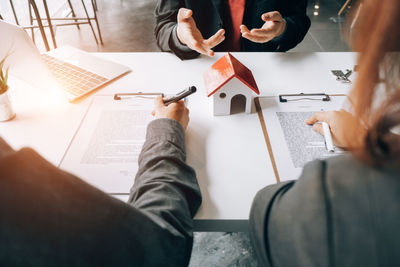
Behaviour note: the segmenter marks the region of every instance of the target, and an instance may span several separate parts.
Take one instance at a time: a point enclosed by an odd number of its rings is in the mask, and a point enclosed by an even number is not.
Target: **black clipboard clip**
[[[330,96],[324,93],[320,93],[308,94],[301,93],[299,94],[285,94],[279,95],[279,100],[281,103],[285,103],[290,101],[309,100],[317,100],[324,101],[326,102],[331,100]]]
[[[148,93],[138,92],[136,93],[120,93],[114,94],[114,100],[121,100],[125,98],[140,97],[146,98],[149,97],[160,96],[158,95],[164,96],[164,94],[162,93]]]

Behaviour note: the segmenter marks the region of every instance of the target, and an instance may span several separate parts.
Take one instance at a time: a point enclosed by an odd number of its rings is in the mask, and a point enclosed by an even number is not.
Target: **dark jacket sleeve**
[[[281,8],[281,13],[283,17],[286,21],[286,29],[282,35],[270,41],[270,42],[275,43],[277,48],[276,52],[284,52],[289,50],[295,47],[303,40],[309,29],[311,24],[310,20],[307,15],[307,0],[295,0]]]
[[[193,241],[192,232],[192,219],[202,201],[194,170],[185,164],[184,131],[178,122],[166,119],[160,119],[148,124],[147,139],[140,157],[139,168],[129,205],[120,201],[89,185],[80,179],[55,167],[31,149],[27,148],[14,152],[0,139],[0,266],[161,266],[188,266]]]
[[[129,202],[136,208],[148,215],[156,223],[162,228],[167,230],[176,235],[184,237],[187,241],[185,253],[188,261],[190,255],[192,243],[192,228],[193,224],[192,219],[200,205],[201,201],[201,196],[194,169],[186,164],[185,136],[183,128],[177,121],[169,119],[159,119],[152,122],[148,125],[146,140],[139,158],[139,169],[136,176],[134,185],[131,190],[131,196]]]
[[[184,7],[183,1],[177,0],[159,0],[156,7],[155,12],[156,22],[155,33],[157,44],[162,51],[168,52],[172,52],[177,55],[181,59],[189,59],[196,58],[200,54],[187,46],[181,43],[178,38],[176,30],[177,24],[177,15],[180,7]]]
[[[399,228],[400,216],[399,194],[400,190],[399,169],[398,164],[378,167],[369,165],[350,154],[348,154],[321,160],[317,160],[307,164],[298,180],[269,186],[259,191],[254,200],[250,217],[250,234],[256,252],[263,266],[363,266],[367,267],[390,266],[400,266],[400,256],[398,252],[400,245],[400,232]]]

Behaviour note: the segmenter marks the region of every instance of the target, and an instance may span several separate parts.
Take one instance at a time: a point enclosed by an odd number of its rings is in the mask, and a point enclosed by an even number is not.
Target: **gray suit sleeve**
[[[181,43],[178,38],[176,30],[177,24],[177,15],[180,7],[184,7],[183,1],[175,0],[159,0],[156,7],[155,12],[156,22],[155,33],[157,44],[162,51],[168,52],[172,52],[177,55],[181,59],[191,59],[199,56],[199,53],[191,49],[187,46]]]
[[[192,240],[192,219],[201,203],[201,196],[199,187],[194,170],[186,164],[185,138],[183,128],[177,121],[170,119],[158,119],[151,122],[148,126],[146,140],[143,146],[139,159],[139,167],[131,193],[129,203],[149,216],[157,224],[175,234],[186,236],[188,240]]]
[[[306,165],[301,176],[298,181],[291,181],[269,186],[259,191],[254,199],[250,216],[250,236],[256,252],[262,266],[328,266],[329,259],[327,246],[328,242],[327,231],[327,216],[325,188],[324,180],[322,179],[324,171],[324,165],[322,161],[315,161]],[[315,255],[320,255],[320,257],[315,257]]]
[[[0,239],[0,266],[166,266],[187,266],[190,258],[193,240],[192,229],[192,220],[201,202],[200,192],[194,170],[185,163],[185,144],[183,128],[177,121],[166,119],[152,121],[148,126],[147,137],[139,161],[139,168],[128,204],[111,197],[74,176],[55,167],[31,149],[25,149],[15,152],[0,138]]]

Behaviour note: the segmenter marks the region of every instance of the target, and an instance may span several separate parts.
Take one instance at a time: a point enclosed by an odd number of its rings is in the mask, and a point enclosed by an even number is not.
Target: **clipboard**
[[[311,126],[306,125],[304,121],[314,113],[320,111],[339,110],[347,103],[347,96],[341,94],[333,95],[328,95],[324,93],[308,94],[299,93],[301,94],[289,94],[272,97],[259,97],[255,98],[255,104],[271,161],[277,182],[296,179],[299,177],[304,166],[309,161],[320,158],[325,158],[344,153],[341,149],[335,147],[335,152],[330,152],[326,150],[324,137],[313,131]]]
[[[154,106],[154,98],[162,93],[135,93],[131,94],[101,95],[94,96],[61,161],[59,167],[72,173],[79,177],[88,183],[110,194],[119,195],[128,195],[138,168],[138,157],[145,139],[147,124],[153,119],[151,112]],[[116,95],[121,98],[115,99]]]
[[[137,97],[140,98],[150,98],[155,99],[153,98],[160,95],[163,96],[165,95],[162,93],[148,93],[138,92],[136,93],[117,93],[113,95],[115,96],[112,98],[116,101],[133,98]]]

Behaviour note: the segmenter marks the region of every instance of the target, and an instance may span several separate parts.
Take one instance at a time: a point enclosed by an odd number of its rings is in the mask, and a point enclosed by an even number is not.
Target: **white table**
[[[169,53],[100,53],[96,55],[130,66],[133,72],[100,90],[96,94],[111,94],[125,92],[157,92],[174,93],[190,85],[195,85],[199,91],[188,99],[191,119],[187,133],[187,142],[188,162],[196,170],[203,197],[203,203],[195,218],[195,230],[200,231],[245,231],[252,200],[256,192],[265,186],[276,182],[257,114],[237,114],[232,116],[216,117],[212,116],[212,99],[206,97],[202,74],[224,53],[216,53],[215,58],[203,57],[194,60],[184,61]],[[58,165],[79,124],[90,101],[91,96],[78,104],[70,104],[64,101],[56,103],[25,83],[12,79],[13,100],[17,116],[13,121],[0,124],[0,135],[14,147],[31,146],[51,162]],[[347,93],[351,85],[338,83],[329,70],[336,69],[353,69],[357,55],[353,53],[233,53],[234,56],[251,69],[260,89],[260,95],[267,96],[285,93]],[[116,196],[126,201],[128,196]]]

